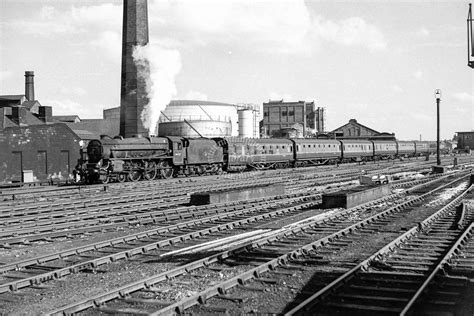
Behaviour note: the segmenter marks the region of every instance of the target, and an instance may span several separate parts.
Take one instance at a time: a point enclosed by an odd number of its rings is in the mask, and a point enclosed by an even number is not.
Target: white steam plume
[[[136,68],[142,69],[148,65],[150,70],[138,73],[144,77],[146,84],[146,88],[148,99],[148,103],[144,108],[141,114],[141,119],[145,128],[147,128],[150,134],[154,134],[155,129],[161,113],[170,102],[172,97],[176,95],[177,91],[175,83],[175,78],[181,69],[181,57],[179,51],[176,50],[163,48],[157,45],[148,44],[145,46],[135,46],[133,53],[133,57],[137,66],[143,66]]]

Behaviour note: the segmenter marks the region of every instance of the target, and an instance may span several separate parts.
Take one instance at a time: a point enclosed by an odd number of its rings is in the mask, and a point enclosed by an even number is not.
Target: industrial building
[[[457,132],[457,149],[460,150],[464,150],[468,151],[474,149],[474,131],[469,131],[465,132]]]
[[[0,153],[0,183],[8,183],[42,181],[55,179],[60,180],[67,180],[72,178],[72,172],[79,158],[80,152],[80,138],[64,123],[53,123],[52,114],[52,108],[48,106],[42,106],[34,96],[34,71],[25,71],[25,94],[13,95],[0,95]]]
[[[395,133],[379,132],[360,123],[355,119],[350,119],[349,122],[339,127],[328,133],[328,137],[333,138],[337,138],[352,139],[350,138],[359,139],[390,139],[395,140]]]
[[[282,100],[271,100],[263,105],[262,137],[305,137],[311,134],[315,134],[324,132],[324,108],[320,107],[316,108],[314,101],[310,102],[303,101],[291,102],[285,102]]]

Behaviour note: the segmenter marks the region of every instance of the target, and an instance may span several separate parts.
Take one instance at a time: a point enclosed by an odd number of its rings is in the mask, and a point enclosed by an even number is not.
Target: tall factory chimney
[[[134,46],[146,46],[149,40],[148,31],[147,0],[124,0],[123,22],[122,45],[121,91],[120,116],[120,135],[124,137],[135,137],[148,136],[148,131],[143,125],[141,118],[141,114],[148,101],[146,90],[146,78],[148,71],[147,67],[141,65],[137,67],[134,61],[133,56]]]
[[[25,96],[28,101],[33,101],[35,100],[34,91],[34,71],[25,71]]]

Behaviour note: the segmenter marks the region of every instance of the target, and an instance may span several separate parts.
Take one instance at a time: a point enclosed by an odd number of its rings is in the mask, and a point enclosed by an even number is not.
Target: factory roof
[[[36,113],[38,112],[38,107],[42,105],[37,101],[36,100],[32,101],[25,101],[20,105],[26,108],[31,112]]]
[[[81,120],[78,115],[56,115],[52,117],[54,121],[65,122],[72,122],[77,123],[75,122],[80,122]]]
[[[26,96],[24,95],[0,95],[0,100],[20,100]]]
[[[99,139],[101,135],[107,135],[113,137],[119,134],[119,124],[116,120],[96,119],[84,119],[79,122],[64,122],[82,139],[88,139],[86,140],[95,139]]]
[[[356,121],[358,120],[354,119],[351,119],[348,121],[350,122],[343,125],[338,128],[335,129],[331,132],[335,132],[344,128],[345,127],[352,125],[355,125],[361,127],[370,131],[374,134],[379,134],[381,133],[377,131],[362,124]]]

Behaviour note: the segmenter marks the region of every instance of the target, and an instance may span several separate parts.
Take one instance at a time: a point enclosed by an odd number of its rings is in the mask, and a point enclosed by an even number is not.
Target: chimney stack
[[[138,68],[133,59],[133,51],[136,46],[144,46],[148,44],[148,28],[147,5],[147,0],[124,0],[122,46],[121,94],[120,113],[120,135],[124,137],[133,137],[148,136],[148,131],[143,125],[141,118],[141,114],[148,101],[145,78],[146,74],[149,70],[144,67]]]
[[[35,100],[34,91],[34,71],[25,71],[25,96],[28,101],[33,101]]]

